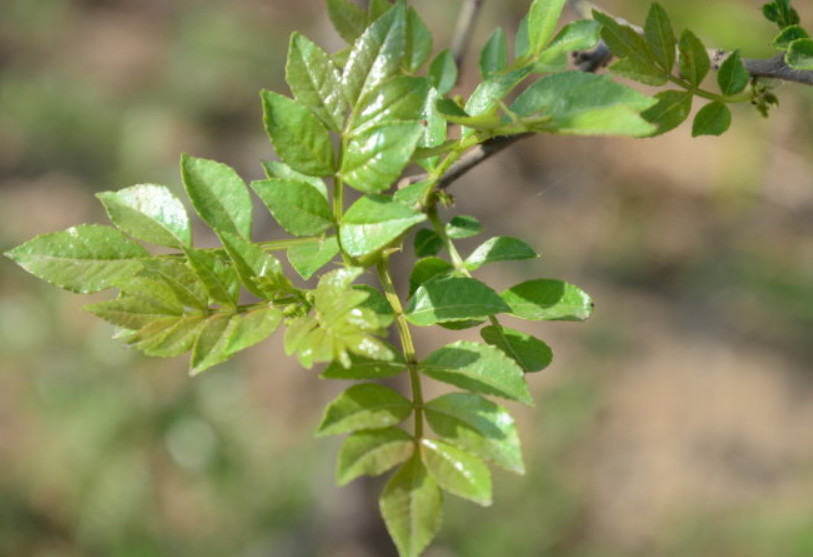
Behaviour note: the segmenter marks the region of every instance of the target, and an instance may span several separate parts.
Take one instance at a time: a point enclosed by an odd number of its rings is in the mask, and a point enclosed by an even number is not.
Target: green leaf
[[[641,63],[651,65],[655,63],[654,55],[646,41],[633,27],[621,24],[611,17],[601,12],[593,10],[593,18],[602,24],[601,36],[614,55],[620,58],[628,58],[636,60]]]
[[[342,161],[341,176],[346,183],[362,193],[378,193],[390,188],[399,177],[411,158],[423,134],[423,127],[417,122],[393,122],[373,126],[351,139],[348,143],[347,150]]]
[[[426,403],[425,414],[427,421],[434,432],[446,441],[517,474],[521,474],[525,472],[519,438],[514,418],[502,407],[477,395],[465,393],[451,393],[436,398]]]
[[[790,0],[775,0],[762,6],[763,15],[769,20],[776,23],[780,29],[793,25],[798,24],[800,20],[798,14],[794,8],[792,8]]]
[[[368,13],[368,21],[373,21],[377,19],[386,13],[392,6],[391,0],[369,0]]]
[[[269,179],[251,182],[251,186],[266,206],[280,226],[294,236],[318,236],[333,226],[333,215],[331,207],[322,192],[313,187],[310,183],[304,181],[280,179]]]
[[[384,15],[371,24],[355,42],[344,70],[342,81],[346,99],[353,106],[364,93],[373,89],[388,79],[398,74],[405,55],[406,45],[406,20],[404,3],[398,3]]]
[[[393,123],[392,121],[417,121],[421,119],[431,88],[431,83],[427,78],[408,76],[398,76],[385,82],[379,87],[369,92],[362,98],[354,109],[349,126],[352,135],[356,135],[379,124]]]
[[[799,24],[784,28],[772,41],[772,46],[780,50],[787,50],[792,42],[798,39],[809,38],[809,34]]]
[[[691,108],[693,96],[691,92],[686,91],[669,90],[660,92],[655,95],[657,102],[654,106],[642,113],[642,116],[658,128],[652,135],[660,135],[677,127],[688,118]]]
[[[474,217],[466,215],[458,215],[453,217],[446,226],[446,231],[448,236],[453,239],[462,239],[472,237],[481,233],[483,228],[479,220]]]
[[[307,182],[321,193],[325,199],[329,198],[326,185],[323,179],[298,172],[287,165],[279,161],[262,161],[262,165],[267,178],[275,178],[294,181]]]
[[[472,116],[489,115],[495,111],[499,102],[503,99],[530,74],[532,68],[529,66],[495,75],[481,82],[466,102],[464,114]]]
[[[700,109],[695,116],[692,128],[692,136],[695,137],[702,135],[707,135],[718,136],[727,131],[731,123],[732,116],[729,108],[723,103],[715,101],[707,104]]]
[[[423,284],[436,277],[446,275],[454,271],[454,266],[449,262],[440,258],[431,256],[420,259],[414,265],[409,280],[409,297],[413,296],[416,290]]]
[[[184,311],[183,306],[169,287],[159,281],[143,278],[130,279],[125,285],[128,289],[115,299],[86,306],[85,310],[110,323],[127,329],[136,330],[146,326],[154,321],[169,318],[176,319],[183,315]]]
[[[430,543],[440,529],[442,521],[442,493],[437,484],[430,476],[417,453],[403,465],[388,481],[379,499],[380,509],[389,533],[395,544],[401,557],[419,557],[423,551]]]
[[[359,431],[347,436],[338,454],[336,472],[337,484],[342,486],[361,476],[375,476],[380,475],[408,459],[414,453],[415,443],[413,438],[401,429],[393,428]]]
[[[394,376],[404,372],[408,369],[403,357],[393,350],[394,356],[393,360],[389,361],[378,360],[351,354],[350,357],[350,366],[346,368],[339,362],[334,361],[323,371],[320,377],[324,379],[345,380],[363,380],[382,379]]]
[[[225,164],[210,160],[192,157],[185,154],[181,156],[181,167],[183,182],[187,193],[198,215],[211,227],[216,231],[226,231],[249,238],[251,234],[252,216],[252,204],[248,190],[244,182],[232,168]]]
[[[188,216],[181,202],[164,186],[148,184],[141,184],[113,192],[103,192],[95,194],[103,204],[112,222],[120,229],[138,239],[162,246],[179,248],[192,245],[192,234]]]
[[[376,314],[379,322],[379,328],[384,329],[390,326],[395,320],[395,315],[392,308],[386,298],[383,292],[372,286],[360,284],[361,285],[353,285],[353,290],[361,291],[367,294],[368,296],[359,307],[369,309]]]
[[[414,8],[408,8],[407,13],[406,39],[405,54],[405,65],[408,71],[416,73],[432,54],[433,42],[431,33]]]
[[[230,261],[226,260],[222,255],[215,252],[192,248],[187,248],[185,252],[189,265],[204,285],[209,296],[214,302],[225,306],[236,307],[240,291],[239,279],[236,272]]]
[[[317,117],[305,106],[299,102],[271,91],[263,90],[262,94],[265,128],[278,155],[284,162],[298,172],[313,176],[328,176],[334,173],[333,147],[329,132]]]
[[[417,230],[413,243],[413,248],[416,256],[420,257],[433,256],[440,252],[443,246],[443,241],[434,230],[424,228]]]
[[[190,374],[195,375],[211,367],[227,360],[231,356],[225,351],[228,335],[228,330],[232,315],[228,314],[214,314],[206,320],[204,325],[199,334],[193,348],[190,366]]]
[[[334,400],[326,407],[322,420],[316,430],[316,435],[321,436],[348,433],[360,430],[384,428],[398,424],[412,414],[413,406],[411,402],[402,395],[386,387],[373,383],[363,383],[351,387]]]
[[[149,253],[115,228],[98,225],[82,225],[62,231],[40,235],[8,251],[4,254],[34,276],[67,290],[79,293],[91,293],[116,286],[117,281],[135,274],[141,267],[141,259],[150,257]]]
[[[301,244],[290,247],[287,251],[287,257],[289,262],[294,269],[303,279],[308,280],[320,269],[333,260],[335,256],[339,253],[339,247],[337,239],[334,235],[317,241]]]
[[[809,70],[813,69],[813,39],[804,38],[795,40],[791,43],[785,56],[785,60],[789,67],[798,70]]]
[[[554,33],[561,15],[566,0],[534,0],[529,10],[528,17],[528,32],[530,52],[534,54],[540,53],[547,44]]]
[[[511,106],[511,110],[522,117],[534,114],[551,116],[550,131],[563,134],[602,135],[614,134],[636,136],[644,136],[652,133],[653,127],[638,114],[655,104],[654,100],[628,87],[610,80],[607,76],[571,71],[543,77],[526,89]]]
[[[430,65],[428,72],[428,76],[434,86],[438,91],[440,95],[445,95],[451,91],[457,82],[458,73],[458,69],[453,57],[449,49],[443,49],[433,60]]]
[[[577,287],[559,280],[549,279],[537,279],[521,283],[501,293],[501,297],[510,307],[510,314],[520,318],[530,320],[565,320],[570,321],[587,319],[592,312],[593,302],[589,295]]]
[[[661,69],[653,65],[646,63],[642,63],[637,59],[625,58],[616,61],[610,65],[608,69],[614,74],[652,86],[660,86],[664,84],[668,81],[669,75]]]
[[[516,32],[514,44],[514,53],[518,63],[530,55],[529,51],[530,47],[530,42],[528,26],[529,14],[526,14],[520,21]]]
[[[327,0],[328,15],[336,30],[341,37],[347,42],[352,44],[364,31],[367,25],[367,15],[364,10],[354,3],[348,0]]]
[[[261,298],[268,299],[281,292],[289,290],[293,287],[285,276],[281,263],[272,255],[261,248],[256,244],[236,235],[226,233],[222,233],[220,237],[229,256],[234,264],[234,267],[240,281],[248,291]]]
[[[382,195],[365,195],[355,202],[344,214],[339,232],[342,246],[345,252],[355,258],[375,252],[388,245],[416,224],[426,220],[426,215],[422,213],[409,208],[395,201],[391,197]]]
[[[207,309],[209,305],[208,294],[205,287],[197,275],[183,260],[176,258],[156,258],[143,261],[144,269],[138,275],[157,280],[169,287],[180,302],[185,306],[198,309]],[[245,242],[249,242],[241,238]]]
[[[477,247],[465,261],[466,268],[470,270],[475,270],[487,264],[499,261],[510,260],[524,260],[539,257],[530,246],[522,240],[511,237],[493,237]]]
[[[485,342],[498,348],[515,361],[526,373],[539,371],[550,365],[553,357],[552,351],[546,343],[528,334],[506,327],[489,326],[481,329],[480,334]]]
[[[487,317],[510,309],[500,297],[487,285],[475,279],[464,277],[438,277],[421,285],[410,300],[406,312],[406,318],[412,323],[419,326],[427,326],[450,321],[462,321]]]
[[[501,351],[493,346],[467,341],[459,341],[448,345],[430,354],[420,365],[420,370],[423,374],[439,381],[454,385],[472,392],[498,396],[532,405],[533,401],[525,381],[522,369]]]
[[[491,474],[484,462],[477,457],[448,443],[442,441],[424,438],[420,444],[422,459],[429,473],[442,489],[460,497],[470,500],[483,506],[490,506],[492,502],[492,495]]]
[[[480,54],[479,61],[479,67],[482,78],[487,79],[491,76],[504,70],[508,67],[508,55],[507,40],[504,31],[500,28],[496,28],[484,46]]]
[[[588,50],[594,47],[600,37],[601,24],[596,21],[583,19],[569,23],[556,35],[548,46],[537,58],[534,68],[535,73],[545,73],[561,71],[567,68],[568,62],[568,53],[580,50]]]
[[[314,112],[329,130],[338,132],[343,128],[345,115],[345,102],[340,83],[341,78],[340,73],[328,55],[318,46],[303,36],[295,32],[291,36],[286,67],[286,80],[296,99]]]
[[[710,60],[705,47],[698,37],[688,29],[682,32],[678,44],[680,56],[679,61],[679,67],[681,75],[694,87],[699,87],[705,77],[710,69]]]
[[[133,347],[141,351],[147,356],[158,357],[175,357],[190,351],[194,345],[206,320],[205,316],[201,314],[192,314],[175,317],[171,317],[153,320],[126,338],[126,342]]]
[[[644,30],[645,39],[651,50],[653,58],[660,68],[664,70],[668,73],[671,73],[674,66],[676,41],[674,32],[668,15],[664,9],[657,3],[653,3],[650,7],[645,23]]]
[[[750,74],[743,64],[739,50],[735,50],[726,58],[720,66],[717,76],[718,84],[723,95],[734,95],[744,90],[750,80]]]

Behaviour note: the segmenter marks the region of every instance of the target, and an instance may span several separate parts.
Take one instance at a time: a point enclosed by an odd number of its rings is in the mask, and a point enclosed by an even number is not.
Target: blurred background
[[[523,236],[543,255],[538,261],[485,268],[480,276],[501,289],[535,276],[561,277],[588,290],[596,300],[596,313],[586,324],[513,323],[547,341],[555,351],[554,365],[529,379],[537,407],[510,406],[520,423],[528,473],[522,478],[495,470],[495,504],[487,509],[447,497],[445,525],[429,557],[587,557],[646,556],[811,557],[813,546],[813,89],[779,84],[780,106],[767,121],[747,106],[737,107],[732,130],[721,138],[691,139],[688,124],[662,138],[643,140],[541,137],[520,143],[467,175],[453,187],[458,211],[481,218],[491,234]],[[377,513],[378,479],[335,488],[332,472],[340,440],[312,439],[322,408],[344,385],[323,382],[281,355],[281,335],[192,380],[184,359],[150,360],[110,340],[111,328],[80,310],[97,297],[80,297],[49,287],[2,258],[0,262],[0,557],[156,556],[378,557],[395,555]],[[226,161],[248,180],[261,177],[260,159],[272,156],[261,122],[260,88],[286,90],[282,78],[288,36],[296,29],[333,51],[342,45],[328,23],[322,0],[0,0],[0,252],[37,235],[84,222],[106,222],[95,192],[154,182],[182,192],[177,164],[180,152]],[[760,0],[661,0],[678,29],[689,26],[712,47],[741,48],[746,57],[768,56],[774,29],[759,15]],[[473,42],[477,51],[495,25],[514,30],[529,1],[487,2]],[[441,48],[447,44],[461,0],[415,0]],[[642,0],[603,0],[603,7],[631,21],[642,22],[649,4]],[[447,339],[423,334],[418,341],[424,354]],[[260,238],[278,235],[264,219],[254,231]],[[470,55],[461,93],[476,79]],[[813,26],[813,8],[799,1],[803,21]]]

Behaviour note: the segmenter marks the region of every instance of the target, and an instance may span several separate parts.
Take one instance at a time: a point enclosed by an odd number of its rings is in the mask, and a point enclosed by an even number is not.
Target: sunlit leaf
[[[813,70],[813,39],[804,38],[795,40],[789,45],[788,50],[785,56],[785,60],[789,67],[798,70]]]
[[[467,215],[457,215],[450,220],[446,226],[446,232],[449,237],[453,239],[462,239],[472,237],[481,233],[483,228],[479,220],[474,217]]]
[[[600,37],[601,24],[594,20],[583,19],[568,23],[551,41],[549,45],[543,50],[537,58],[534,69],[537,73],[556,71],[560,71],[566,68],[568,61],[567,54],[576,51],[588,50],[594,47]]]
[[[462,321],[487,317],[510,309],[495,291],[485,284],[475,279],[464,277],[438,277],[422,284],[413,295],[406,309],[406,318],[412,323],[419,326],[427,326],[449,321]]]
[[[367,23],[367,15],[364,10],[354,3],[349,0],[327,0],[328,15],[336,30],[343,39],[349,43],[353,43],[365,30]]]
[[[508,53],[506,36],[504,32],[501,28],[496,28],[480,52],[479,64],[480,72],[483,79],[487,79],[493,75],[506,69],[508,65]]]
[[[583,320],[589,317],[593,308],[593,302],[589,295],[582,290],[575,286],[559,280],[549,279],[537,279],[521,283],[505,291],[501,295],[502,299],[510,306],[510,313],[519,318],[531,320]]]
[[[272,255],[264,250],[254,243],[232,234],[222,233],[221,239],[228,254],[234,264],[235,270],[241,282],[246,289],[261,298],[268,298],[280,292],[291,288],[291,284],[285,276],[280,262]]]
[[[384,473],[405,461],[414,453],[415,443],[413,438],[401,429],[393,428],[359,431],[347,436],[339,452],[337,460],[336,476],[338,485],[345,485],[354,479],[361,476],[376,476]]]
[[[457,81],[458,73],[458,68],[451,53],[448,49],[444,49],[434,58],[429,67],[428,76],[431,79],[432,83],[441,95],[447,94],[453,88]]]
[[[294,236],[317,236],[333,226],[333,215],[331,207],[322,193],[307,182],[287,179],[268,179],[251,182],[251,186],[266,206],[280,226]]]
[[[533,372],[542,370],[550,364],[553,356],[552,351],[546,343],[528,334],[503,326],[489,326],[481,329],[480,334],[484,341],[498,348],[511,358],[526,372]]]
[[[338,132],[343,128],[345,114],[345,102],[340,81],[340,73],[330,58],[320,47],[295,31],[291,36],[286,67],[286,80],[296,99],[311,109],[330,130]]]
[[[534,0],[528,12],[528,34],[530,51],[533,53],[538,53],[542,51],[553,35],[561,15],[566,0]]]
[[[411,209],[387,196],[379,195],[366,195],[354,203],[344,214],[340,228],[340,235],[342,247],[349,255],[357,257],[372,253],[386,246],[414,225],[425,220],[427,215]]]
[[[323,195],[325,199],[329,198],[326,185],[323,179],[316,177],[304,174],[295,170],[288,165],[280,161],[262,161],[262,165],[267,178],[275,178],[302,182],[306,182],[312,186]]]
[[[477,457],[453,445],[438,440],[423,438],[420,445],[422,460],[428,472],[442,489],[460,497],[468,499],[483,506],[491,506],[492,496],[491,474],[484,462]]]
[[[349,125],[352,134],[356,135],[376,125],[394,121],[417,121],[422,118],[423,109],[426,104],[431,88],[431,83],[427,78],[410,76],[398,76],[385,82],[379,87],[364,95],[354,109]]]
[[[364,193],[378,193],[390,188],[399,177],[411,158],[423,134],[423,128],[419,122],[393,122],[370,127],[349,141],[340,171],[342,179],[355,189]]]
[[[185,252],[190,266],[198,276],[205,287],[209,296],[214,302],[227,306],[236,306],[240,291],[239,279],[234,268],[227,259],[218,253],[201,249],[189,248]]]
[[[470,270],[474,270],[478,269],[484,265],[495,262],[507,260],[524,260],[539,257],[530,246],[522,240],[511,237],[493,237],[477,247],[465,261],[466,268]]]
[[[188,216],[181,202],[164,186],[148,184],[141,184],[113,192],[103,192],[96,194],[103,204],[112,222],[120,229],[136,238],[158,245],[178,248],[191,245],[192,235]]]
[[[289,262],[294,269],[302,278],[306,280],[310,278],[320,269],[333,260],[339,252],[339,248],[337,240],[335,236],[331,236],[320,240],[296,245],[291,247],[287,251],[287,257]]]
[[[360,430],[384,428],[398,424],[412,414],[413,406],[411,402],[402,395],[386,387],[373,383],[363,383],[352,386],[336,398],[326,407],[322,420],[316,430],[316,435],[321,436],[348,433]]]
[[[381,379],[394,376],[407,371],[407,366],[402,356],[401,356],[393,349],[394,357],[391,361],[382,361],[352,354],[349,355],[350,365],[346,369],[340,362],[333,362],[324,370],[320,376],[325,379],[350,380],[362,380]]]
[[[432,53],[433,42],[431,33],[414,8],[409,7],[407,11],[406,44],[404,61],[407,69],[411,72],[415,72],[420,69]]]
[[[423,284],[436,277],[449,274],[454,271],[454,266],[449,262],[438,257],[430,256],[418,260],[414,265],[409,277],[409,297],[413,296],[416,290]]]

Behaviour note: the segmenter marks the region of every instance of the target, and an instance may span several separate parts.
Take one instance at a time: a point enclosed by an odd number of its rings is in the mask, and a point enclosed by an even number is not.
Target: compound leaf
[[[113,192],[103,192],[96,194],[104,206],[112,222],[120,229],[138,239],[162,246],[178,248],[192,245],[192,234],[188,216],[181,202],[164,186],[148,184],[141,184]]]
[[[542,370],[550,364],[553,356],[552,351],[546,343],[528,334],[507,327],[491,325],[480,330],[481,336],[485,342],[498,348],[511,358],[526,372],[533,372]]]
[[[335,399],[326,407],[322,420],[316,430],[316,436],[340,434],[362,430],[386,428],[390,426],[396,425],[406,419],[413,411],[413,404],[402,395],[386,387],[373,383],[363,383],[351,387]]]
[[[339,132],[343,127],[345,115],[345,102],[340,83],[341,78],[338,70],[331,59],[320,47],[295,31],[291,36],[286,67],[286,80],[295,98],[314,112],[329,130]]]
[[[220,254],[213,251],[191,248],[187,248],[185,252],[189,264],[205,287],[210,299],[219,304],[236,307],[240,292],[240,284],[236,271],[229,261]]]
[[[181,158],[182,179],[187,193],[198,215],[215,231],[226,231],[249,238],[251,234],[252,216],[252,204],[248,190],[244,182],[232,168],[220,162],[194,157],[184,154]]]
[[[336,476],[338,485],[345,485],[354,479],[361,476],[376,476],[384,473],[405,461],[414,453],[415,443],[413,438],[401,429],[393,428],[357,431],[346,438],[339,452],[337,460]]]
[[[342,246],[346,253],[354,257],[359,257],[376,251],[386,246],[414,225],[425,220],[426,215],[395,201],[391,197],[382,195],[365,195],[355,202],[346,212],[343,217],[339,232]]]
[[[261,248],[256,244],[236,235],[225,233],[221,233],[220,237],[226,250],[234,265],[235,270],[241,283],[250,292],[261,298],[269,298],[280,292],[291,288],[291,284],[285,276],[280,262],[272,255]]]
[[[294,236],[316,236],[324,232],[334,225],[332,210],[327,200],[321,192],[308,182],[291,179],[268,179],[251,182],[251,186],[266,206],[280,226]]]
[[[350,139],[341,167],[341,177],[347,184],[364,193],[377,193],[389,189],[409,162],[424,132],[423,127],[419,122],[391,122],[370,127]]]
[[[475,270],[487,264],[499,261],[512,260],[524,260],[539,257],[530,246],[522,240],[512,237],[493,237],[477,247],[465,261],[466,268],[470,270]]]
[[[489,469],[481,459],[451,444],[438,440],[423,438],[420,443],[421,455],[422,460],[428,472],[442,489],[460,497],[468,499],[483,506],[490,506],[492,501],[492,494],[491,475]]]
[[[410,300],[406,312],[406,318],[412,323],[419,326],[428,326],[445,322],[484,318],[510,309],[495,291],[485,284],[475,279],[466,277],[445,277],[441,276],[428,281],[420,285]]]
[[[356,135],[376,125],[394,121],[418,121],[423,116],[423,110],[430,92],[431,84],[427,78],[410,76],[399,76],[386,81],[379,87],[365,94],[354,109],[349,126],[352,135]]]
[[[593,302],[589,295],[582,290],[575,286],[559,280],[549,279],[537,279],[521,283],[501,293],[501,297],[510,307],[510,314],[526,320],[566,320],[570,321],[587,319],[592,312]]]

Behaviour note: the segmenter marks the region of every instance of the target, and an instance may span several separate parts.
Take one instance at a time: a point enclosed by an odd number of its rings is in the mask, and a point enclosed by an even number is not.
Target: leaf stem
[[[376,267],[377,271],[385,296],[393,311],[396,318],[395,322],[409,374],[414,412],[414,436],[417,441],[423,437],[423,408],[424,404],[421,381],[417,356],[408,323],[405,317],[403,308],[392,280],[389,259],[390,254],[385,252]]]

